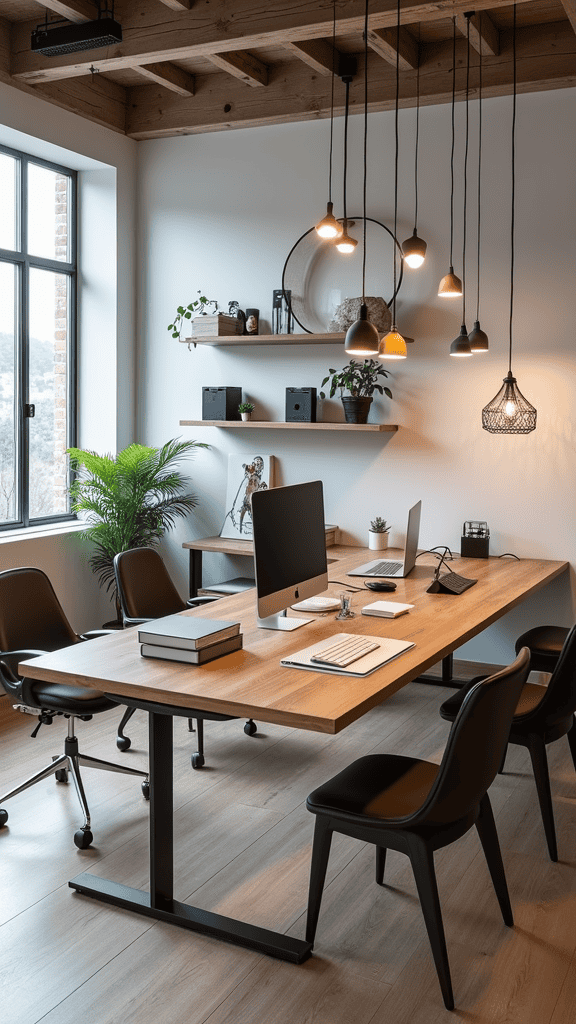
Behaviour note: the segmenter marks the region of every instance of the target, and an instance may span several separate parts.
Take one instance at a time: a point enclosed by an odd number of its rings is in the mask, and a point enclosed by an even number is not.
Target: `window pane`
[[[12,157],[0,152],[0,194],[1,198],[0,207],[0,247],[13,250],[16,248],[16,179],[17,161]]]
[[[16,268],[11,264],[0,262],[0,522],[7,523],[16,519],[16,403],[15,377],[16,347],[15,321],[16,301]]]
[[[35,404],[35,417],[29,420],[29,437],[30,519],[66,513],[69,509],[67,490],[67,458],[65,453],[67,445],[68,335],[69,279],[64,275],[38,269],[30,269],[29,331],[30,339],[29,362],[29,402]]]
[[[27,250],[31,255],[65,261],[69,261],[69,177],[63,173],[31,163],[28,166],[28,241]]]

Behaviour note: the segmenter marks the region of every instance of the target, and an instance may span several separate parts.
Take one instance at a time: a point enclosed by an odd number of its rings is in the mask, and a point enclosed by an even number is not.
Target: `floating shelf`
[[[352,431],[385,432],[398,432],[398,425],[369,423],[363,424],[354,424],[342,422],[287,422],[251,420],[247,421],[203,420],[180,420],[179,426],[203,426],[239,429],[278,429]]]
[[[338,333],[312,334],[305,333],[301,334],[263,335],[232,335],[180,338],[180,343],[191,345],[193,344],[209,346],[241,346],[286,345],[300,345],[304,344],[315,345],[344,343],[345,332]],[[413,338],[404,338],[407,343],[414,342]]]

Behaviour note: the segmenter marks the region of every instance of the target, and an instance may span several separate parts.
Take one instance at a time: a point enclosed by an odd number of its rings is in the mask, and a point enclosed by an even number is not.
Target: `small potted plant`
[[[177,307],[177,312],[173,322],[166,328],[172,333],[172,337],[180,341],[181,339],[181,332],[185,325],[185,321],[188,321],[195,317],[202,316],[207,316],[207,307],[212,307],[212,312],[217,313],[219,306],[215,300],[208,300],[206,296],[201,295],[200,290],[198,290],[198,299],[194,300],[185,307],[181,306]]]
[[[329,373],[322,382],[322,388],[331,379],[329,397],[332,398],[339,387],[346,423],[366,423],[375,390],[392,398],[392,394],[388,387],[381,385],[379,377],[388,377],[388,373],[379,362],[373,359],[367,359],[362,363],[352,360],[340,372],[330,368]],[[325,398],[325,392],[320,392],[320,397]],[[343,391],[349,391],[349,395],[345,396]]]
[[[249,421],[254,410],[254,405],[250,402],[243,402],[238,405],[238,410],[241,416],[242,421]]]
[[[380,517],[376,517],[370,524],[369,537],[369,548],[375,550],[382,550],[388,548],[389,532],[390,528],[386,521]]]

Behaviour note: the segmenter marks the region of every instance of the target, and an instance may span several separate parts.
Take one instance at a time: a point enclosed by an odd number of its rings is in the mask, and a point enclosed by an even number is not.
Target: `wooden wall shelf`
[[[180,338],[180,343],[210,346],[229,346],[300,345],[305,344],[312,345],[333,344],[344,343],[345,332],[337,333],[311,334],[306,333],[300,334],[265,335],[242,335],[216,336]],[[414,339],[405,337],[406,343],[412,343]]]
[[[377,424],[373,423],[361,424],[353,424],[342,422],[288,422],[252,420],[248,421],[202,420],[179,420],[179,426],[203,426],[239,429],[252,429],[256,428],[275,429],[318,430],[385,432],[398,432],[398,426],[391,424]]]

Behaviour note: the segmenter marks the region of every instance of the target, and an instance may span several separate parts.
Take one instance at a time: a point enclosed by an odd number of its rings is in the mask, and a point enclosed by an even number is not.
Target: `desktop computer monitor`
[[[312,620],[286,617],[286,609],[293,603],[317,595],[328,588],[328,580],[322,481],[314,481],[305,483],[257,491],[252,494],[252,512],[258,624],[262,628],[285,630],[295,629]]]

